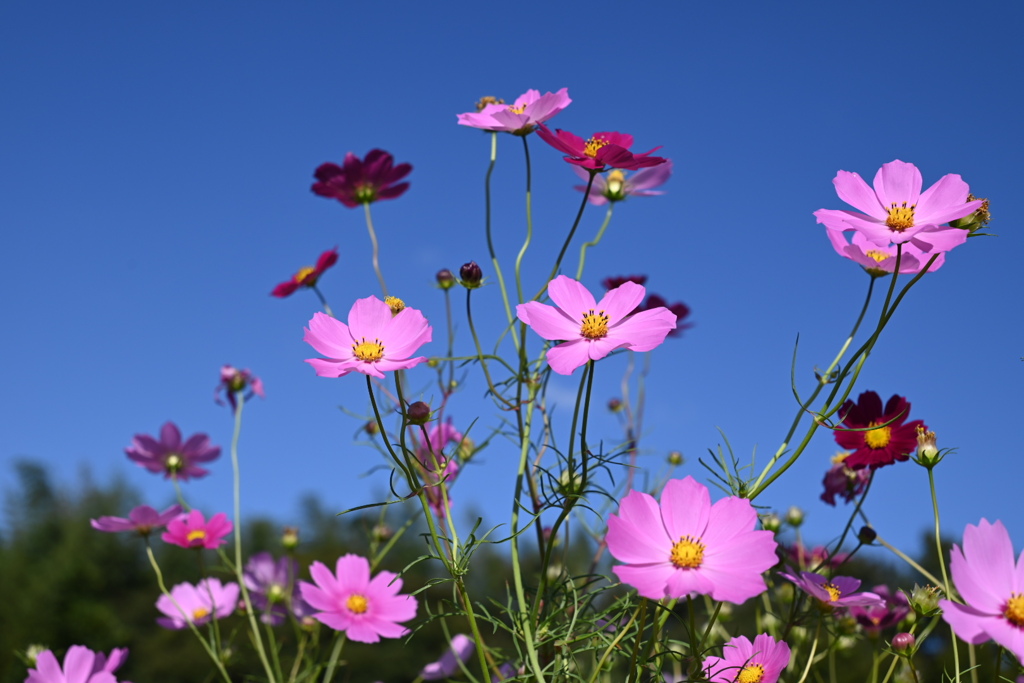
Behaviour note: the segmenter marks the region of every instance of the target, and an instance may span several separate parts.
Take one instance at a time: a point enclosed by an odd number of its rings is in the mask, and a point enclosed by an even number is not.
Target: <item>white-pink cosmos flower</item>
[[[305,331],[304,340],[327,359],[306,359],[320,377],[340,377],[354,371],[382,379],[385,372],[411,368],[425,361],[425,357],[410,357],[418,348],[432,339],[432,329],[420,311],[408,307],[395,314],[387,303],[373,296],[356,301],[349,312],[347,325],[332,317],[319,312],[314,315]]]
[[[677,318],[669,309],[661,307],[633,313],[646,294],[645,287],[629,281],[607,292],[600,302],[596,302],[593,296],[581,283],[561,274],[548,283],[547,292],[555,306],[534,302],[519,304],[516,309],[519,320],[528,325],[540,336],[549,341],[564,341],[547,351],[547,362],[556,373],[567,375],[590,360],[599,360],[618,348],[627,348],[634,351],[649,351],[662,343],[670,331],[676,328]]]
[[[860,265],[870,274],[875,277],[891,274],[896,266],[897,249],[895,245],[884,246],[878,245],[868,239],[863,233],[854,231],[850,243],[842,231],[827,228],[826,233],[836,252]],[[916,274],[935,256],[927,272],[933,272],[943,265],[945,258],[945,252],[926,253],[909,243],[904,243],[900,255],[900,274]]]
[[[457,114],[458,124],[495,132],[507,132],[517,135],[524,136],[532,132],[537,124],[547,121],[569,105],[572,100],[568,95],[567,88],[563,88],[554,93],[548,92],[542,95],[537,90],[531,89],[519,96],[512,105],[497,103],[486,104],[480,111]]]
[[[925,252],[947,251],[965,242],[968,234],[966,230],[943,225],[970,214],[983,205],[982,200],[968,201],[969,187],[958,174],[947,174],[922,193],[923,180],[920,171],[911,163],[895,160],[883,165],[875,175],[872,188],[855,172],[839,171],[833,182],[839,198],[862,212],[823,209],[813,212],[818,221],[830,229],[843,231],[856,230],[877,245],[884,246],[909,242]]]

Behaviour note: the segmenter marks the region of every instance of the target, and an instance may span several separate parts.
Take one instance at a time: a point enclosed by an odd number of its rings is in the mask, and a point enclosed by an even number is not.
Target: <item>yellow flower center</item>
[[[581,335],[589,339],[598,339],[607,337],[609,317],[602,311],[596,313],[591,309],[588,313],[584,314],[581,327]]]
[[[346,607],[352,612],[356,614],[362,614],[366,612],[368,608],[368,601],[364,596],[357,594],[353,594],[346,600]]]
[[[591,157],[596,157],[598,150],[610,143],[606,140],[592,137],[586,141],[584,151],[585,155]]]
[[[206,617],[210,614],[209,610],[203,607],[198,607],[193,610],[192,615],[193,621],[198,621]]]
[[[517,114],[523,114],[525,109],[527,105],[525,103],[517,106],[509,106],[508,109],[511,112]]]
[[[864,254],[866,255],[874,260],[878,263],[880,263],[890,257],[888,253],[876,250],[869,250]]]
[[[204,540],[207,535],[206,531],[202,529],[191,530],[187,535],[186,539],[190,544],[194,541],[199,540]]]
[[[916,205],[912,205],[908,207],[906,201],[902,205],[892,204],[888,211],[888,217],[886,221],[886,225],[897,232],[901,232],[906,229],[914,226],[914,217]]]
[[[864,432],[865,444],[872,449],[879,449],[887,447],[891,440],[891,429],[888,425],[884,427],[880,427]],[[868,426],[875,426],[877,422],[872,422]]]
[[[384,355],[384,347],[378,338],[371,342],[367,342],[363,337],[360,342],[353,345],[353,354],[357,359],[369,362],[375,362],[381,360]]]
[[[1017,593],[1012,593],[1003,615],[1016,626],[1024,626],[1024,595]]]
[[[674,566],[681,569],[688,568],[696,568],[702,565],[705,547],[699,540],[689,536],[682,536],[678,542],[673,545],[671,552],[670,560]]]
[[[392,316],[396,315],[406,308],[403,300],[393,296],[386,296],[383,302],[388,305],[392,312]]]
[[[822,588],[829,594],[829,601],[834,602],[838,601],[842,594],[839,588],[834,584],[830,582],[823,584]]]
[[[736,680],[737,683],[760,683],[764,676],[764,667],[759,664],[753,664],[744,666]]]
[[[294,277],[294,281],[307,286],[311,286],[315,283],[315,279],[307,283],[306,278],[315,273],[316,268],[307,266],[300,269]]]
[[[833,465],[837,465],[844,462],[847,457],[852,453],[849,452],[839,452],[832,456],[831,461]]]
[[[170,454],[165,459],[165,466],[168,472],[175,473],[179,471],[184,466],[184,460],[177,454]]]

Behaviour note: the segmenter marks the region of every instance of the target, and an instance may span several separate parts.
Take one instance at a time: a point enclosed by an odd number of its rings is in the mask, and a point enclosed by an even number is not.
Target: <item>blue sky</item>
[[[585,136],[600,129],[633,133],[641,151],[657,145],[676,165],[664,197],[631,199],[617,208],[608,236],[589,258],[584,283],[594,289],[605,275],[647,273],[651,290],[691,305],[694,328],[655,351],[641,464],[660,471],[669,450],[681,450],[689,463],[677,472],[706,478],[696,461],[726,435],[742,459],[756,449],[759,464],[777,448],[795,409],[788,382],[794,341],[799,333],[798,379],[808,391],[814,366],[827,366],[854,319],[868,280],[858,266],[835,255],[811,213],[818,208],[844,208],[830,182],[840,168],[870,178],[881,164],[897,158],[917,164],[927,184],[957,172],[993,206],[992,238],[970,240],[915,289],[875,349],[857,390],[904,394],[945,446],[960,449],[937,470],[944,528],[958,538],[965,524],[1002,517],[1020,548],[1024,532],[1013,490],[998,482],[1021,473],[1016,430],[1021,409],[1020,231],[1021,49],[1024,9],[1012,3],[980,3],[969,14],[953,3],[561,3],[542,11],[495,4],[351,3],[79,4],[4,3],[0,10],[0,167],[4,328],[0,341],[0,484],[13,487],[12,461],[25,457],[44,461],[68,489],[87,471],[97,480],[123,476],[155,506],[170,501],[169,484],[129,463],[122,453],[134,433],[154,433],[168,419],[228,446],[232,419],[211,400],[221,363],[249,367],[264,379],[269,397],[247,408],[243,445],[244,509],[296,522],[300,496],[313,492],[338,510],[380,499],[388,484],[375,451],[354,442],[359,425],[337,409],[366,410],[362,378],[320,379],[302,361],[313,354],[301,335],[318,302],[306,291],[284,301],[269,297],[271,288],[336,244],[342,257],[321,285],[338,313],[376,290],[362,214],[309,192],[315,166],[379,146],[414,166],[406,196],[373,206],[389,287],[434,321],[438,332],[427,354],[442,354],[443,299],[431,286],[436,270],[487,259],[482,223],[488,136],[454,123],[480,97],[568,87],[574,103],[551,123]],[[576,212],[576,177],[556,152],[533,136],[534,217],[539,233],[527,260],[527,275],[539,284]],[[906,463],[880,471],[866,509],[882,536],[912,551],[931,520],[926,475]],[[809,539],[824,542],[837,533],[847,513],[819,503],[821,478],[836,447],[823,432],[789,474],[759,501],[781,510],[794,503],[807,509]],[[498,439],[464,472],[454,490],[459,514],[480,513],[491,526],[507,519],[516,449]],[[509,264],[523,238],[523,160],[518,138],[500,139],[494,210],[497,247]],[[213,477],[187,485],[191,501],[210,511],[230,506],[230,462],[215,462]],[[492,424],[497,416],[474,373],[452,406],[457,422]],[[488,286],[475,299],[485,337],[501,329],[500,296]],[[600,364],[595,401],[617,396],[624,358]],[[621,434],[603,412],[593,433],[612,444]],[[595,232],[603,214],[590,208],[575,245]],[[576,378],[555,382],[555,395],[572,395]],[[410,374],[430,399],[429,372]],[[460,321],[458,344],[468,350],[466,325]]]

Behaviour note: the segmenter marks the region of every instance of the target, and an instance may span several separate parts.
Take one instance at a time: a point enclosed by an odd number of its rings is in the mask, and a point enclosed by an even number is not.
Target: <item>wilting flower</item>
[[[943,600],[939,601],[943,618],[960,638],[975,645],[992,639],[1013,654],[1024,664],[1024,556],[1015,561],[1013,546],[1005,526],[998,520],[993,524],[982,518],[978,526],[968,524],[965,529],[962,548],[954,544],[951,553],[951,570],[953,583],[966,604]]]
[[[421,346],[432,339],[432,329],[420,311],[412,308],[405,308],[394,316],[389,305],[373,296],[356,301],[349,312],[347,325],[334,318],[318,312],[314,315],[305,331],[304,340],[327,359],[306,359],[320,377],[340,377],[354,371],[382,379],[385,372],[411,368],[420,363],[426,361],[426,357],[409,357]]]
[[[517,135],[524,136],[532,132],[537,124],[547,121],[569,105],[572,100],[568,97],[567,88],[563,88],[554,93],[548,92],[543,95],[532,89],[519,96],[512,105],[496,102],[485,104],[482,109],[457,115],[458,124],[481,129],[488,131],[507,132]]]
[[[240,370],[228,364],[221,366],[220,375],[220,381],[215,389],[215,402],[219,405],[223,405],[220,395],[222,391],[226,396],[227,400],[233,411],[237,409],[237,395],[243,395],[244,400],[249,400],[254,395],[265,398],[265,393],[262,381],[248,369]]]
[[[111,651],[109,657],[100,652],[95,652],[81,645],[74,645],[69,648],[64,658],[63,668],[51,650],[44,650],[37,655],[34,668],[29,670],[25,683],[118,683],[114,673],[124,662],[128,653],[127,648],[116,648]]]
[[[246,564],[243,575],[244,583],[250,594],[254,609],[260,612],[262,621],[276,626],[284,621],[290,608],[297,618],[312,615],[313,610],[298,596],[294,594],[295,579],[298,572],[298,563],[291,558],[283,557],[275,560],[269,552],[261,552],[252,556]]]
[[[599,132],[585,140],[569,132],[557,129],[554,133],[542,123],[538,125],[537,134],[547,143],[566,154],[564,158],[568,163],[601,172],[607,167],[635,170],[665,163],[667,159],[649,155],[661,147],[653,148],[647,152],[635,154],[629,151],[633,143],[633,136],[616,132]]]
[[[221,448],[210,445],[210,438],[204,433],[193,434],[183,443],[181,432],[173,422],[168,421],[161,429],[159,441],[149,435],[137,434],[133,437],[131,445],[124,450],[129,459],[151,472],[164,474],[166,479],[173,477],[183,481],[208,475],[209,471],[195,464],[209,462],[219,457]]]
[[[333,575],[323,563],[315,562],[309,567],[314,583],[300,582],[300,591],[303,598],[316,612],[313,616],[328,627],[345,632],[349,639],[359,642],[370,643],[378,642],[381,637],[396,638],[406,635],[409,631],[398,623],[414,618],[417,610],[417,602],[413,596],[398,594],[403,582],[392,572],[382,571],[371,579],[369,562],[365,557],[349,554],[339,558]]]
[[[894,626],[904,619],[910,612],[910,607],[906,596],[900,591],[891,591],[887,585],[879,585],[874,587],[873,592],[882,597],[883,603],[879,605],[869,606],[854,606],[849,608],[848,612],[867,633],[877,636],[883,629]]]
[[[832,458],[833,465],[826,473],[823,481],[824,491],[820,496],[823,501],[832,506],[836,506],[836,495],[840,496],[847,503],[851,502],[866,490],[870,475],[869,469],[854,470],[845,463],[849,453],[840,453]]]
[[[851,400],[846,401],[839,411],[842,427],[834,430],[835,439],[839,446],[854,451],[843,460],[847,466],[854,469],[869,467],[873,469],[909,459],[909,455],[917,451],[916,427],[925,425],[922,420],[914,420],[905,424],[911,405],[905,398],[894,394],[883,407],[879,395],[873,391],[866,391],[860,395],[856,404]]]
[[[547,361],[556,373],[567,375],[590,360],[599,360],[620,347],[636,351],[648,351],[660,345],[676,324],[676,315],[663,307],[631,314],[643,299],[646,292],[643,286],[628,282],[606,293],[599,304],[582,284],[562,274],[548,283],[547,291],[555,306],[534,302],[519,304],[516,309],[519,320],[527,324],[542,338],[553,341],[565,340],[547,351]]]
[[[438,661],[433,662],[424,666],[419,675],[422,680],[437,680],[451,677],[460,670],[460,662],[465,663],[473,654],[475,650],[475,644],[471,638],[464,634],[456,634],[452,638],[449,646]]]
[[[214,549],[220,547],[224,543],[224,539],[233,529],[233,525],[223,512],[216,514],[207,522],[199,510],[193,509],[186,515],[182,515],[170,522],[161,537],[163,541],[186,548],[201,548]]]
[[[895,160],[883,165],[875,175],[872,188],[855,172],[839,171],[833,182],[840,199],[862,212],[822,209],[814,212],[818,222],[833,230],[845,231],[857,230],[878,246],[910,242],[922,251],[947,251],[965,242],[968,231],[942,225],[948,222],[969,215],[982,205],[982,200],[968,201],[969,187],[958,174],[947,174],[922,194],[922,174],[913,164]]]
[[[232,614],[238,602],[240,591],[238,584],[230,583],[223,585],[219,579],[210,578],[199,581],[196,585],[186,583],[178,584],[171,589],[170,596],[162,595],[156,602],[156,608],[166,616],[157,619],[158,624],[168,629],[184,629],[191,623],[197,626],[205,624],[213,618],[222,619]]]
[[[744,636],[735,637],[725,644],[723,650],[724,657],[710,656],[706,657],[703,664],[708,680],[714,683],[775,683],[788,665],[790,658],[790,648],[785,642],[776,640],[767,634],[762,634],[755,637],[753,643]]]
[[[146,505],[135,507],[129,514],[128,519],[110,516],[106,516],[90,520],[90,524],[94,529],[106,532],[114,532],[133,531],[144,537],[148,537],[152,531],[166,527],[168,523],[177,517],[182,513],[182,506],[174,504],[161,513]]]
[[[877,245],[860,232],[854,231],[850,244],[841,230],[827,229],[826,233],[836,252],[860,265],[873,277],[881,277],[892,273],[896,266],[897,250],[896,245],[884,246]],[[929,261],[934,253],[936,257],[927,271],[932,273],[944,264],[945,252],[926,253],[909,243],[904,243],[900,256],[900,274],[918,273]]]
[[[301,287],[311,288],[315,286],[320,276],[338,261],[338,249],[334,248],[323,252],[318,259],[316,265],[301,268],[290,280],[278,284],[271,293],[272,296],[283,298],[291,295]]]
[[[799,577],[782,572],[778,573],[780,576],[792,582],[804,591],[818,600],[824,606],[833,607],[877,606],[884,605],[884,598],[872,592],[856,592],[862,582],[858,579],[844,576],[835,576],[830,579],[822,575],[805,571],[801,571]]]
[[[319,165],[314,174],[318,182],[314,183],[311,188],[314,193],[323,197],[334,198],[347,207],[354,208],[362,204],[368,204],[377,200],[398,198],[410,187],[408,182],[398,182],[412,171],[412,164],[404,163],[395,166],[393,155],[379,149],[372,149],[362,161],[351,152],[347,153],[342,167],[330,162]]]
[[[628,177],[618,168],[607,173],[595,175],[587,198],[590,203],[597,205],[624,200],[627,196],[654,196],[664,194],[663,191],[652,190],[666,182],[672,174],[672,160],[667,160],[662,164],[642,170]],[[591,174],[579,166],[572,166],[573,170],[586,182]],[[587,190],[586,185],[578,185],[573,187],[582,192]]]
[[[682,480],[672,479],[663,488],[660,505],[648,494],[632,490],[621,502],[618,515],[610,515],[606,540],[610,554],[625,564],[612,568],[620,580],[636,588],[641,596],[656,600],[706,594],[717,600],[739,604],[765,591],[766,587],[762,573],[777,563],[775,540],[771,531],[755,530],[757,515],[749,501],[733,496],[727,497],[711,505],[709,490],[689,476]]]

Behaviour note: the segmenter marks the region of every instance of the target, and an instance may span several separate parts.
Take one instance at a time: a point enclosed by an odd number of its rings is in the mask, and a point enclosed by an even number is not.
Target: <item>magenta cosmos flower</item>
[[[470,637],[464,634],[456,634],[452,638],[449,646],[439,660],[424,666],[419,675],[422,680],[437,680],[451,677],[460,671],[460,664],[468,661],[475,651],[475,643]]]
[[[840,447],[853,451],[844,460],[845,465],[853,469],[868,467],[874,469],[909,459],[909,455],[917,450],[917,426],[927,429],[920,419],[903,424],[909,415],[911,404],[903,397],[894,394],[883,407],[879,395],[872,390],[860,394],[856,405],[851,399],[842,405],[838,414],[842,417],[841,426],[847,429],[834,429],[835,439]]]
[[[205,476],[210,471],[195,464],[209,462],[219,457],[221,448],[210,445],[209,436],[203,433],[194,434],[183,442],[181,432],[173,422],[168,421],[161,429],[159,441],[148,435],[136,434],[125,452],[129,459],[151,472],[164,474],[166,478],[174,477],[182,481]]]
[[[753,643],[743,635],[732,639],[725,644],[723,650],[723,657],[709,656],[704,659],[704,669],[709,681],[716,683],[775,683],[788,665],[790,658],[790,648],[785,642],[776,640],[767,634],[762,634],[755,637]]]
[[[922,194],[923,179],[920,172],[913,164],[895,160],[883,165],[875,175],[872,188],[855,172],[839,171],[833,182],[839,198],[860,211],[820,209],[814,213],[818,221],[830,229],[842,231],[856,230],[879,246],[910,242],[922,251],[947,251],[963,243],[968,236],[968,231],[943,225],[949,221],[965,217],[983,205],[983,200],[968,201],[969,187],[958,174],[947,174]]]
[[[261,621],[273,625],[277,625],[284,622],[290,609],[298,619],[311,615],[313,611],[294,591],[295,583],[298,570],[298,562],[288,557],[275,558],[268,552],[261,552],[252,556],[246,564],[243,575],[244,583],[250,594],[254,609],[261,613]]]
[[[830,579],[822,575],[805,571],[801,571],[799,577],[782,572],[778,573],[780,576],[792,582],[804,591],[821,602],[821,604],[829,607],[884,606],[885,602],[881,596],[871,592],[856,592],[862,582],[858,579],[844,576],[836,576]]]
[[[943,618],[960,638],[975,645],[991,639],[1014,654],[1024,664],[1024,554],[1015,561],[1013,548],[1008,532],[1000,520],[990,523],[983,518],[977,526],[968,524],[965,529],[962,548],[954,544],[951,553],[951,571],[954,585],[966,604],[955,603],[949,600],[940,600],[939,604],[943,611]]]
[[[240,591],[238,584],[234,583],[223,585],[219,579],[210,578],[199,581],[196,585],[185,583],[178,584],[171,589],[170,596],[163,595],[157,600],[156,608],[166,616],[157,619],[158,624],[169,629],[184,629],[191,623],[197,626],[205,624],[213,618],[222,619],[232,614],[238,604]]]
[[[547,121],[568,106],[572,102],[565,87],[554,93],[548,92],[543,95],[532,89],[519,96],[512,105],[497,102],[484,105],[480,111],[457,114],[458,124],[488,131],[511,133],[515,135],[524,136],[532,132],[537,124]]]
[[[865,491],[870,477],[870,471],[867,469],[853,470],[845,462],[850,453],[840,453],[832,458],[832,466],[826,473],[823,480],[824,492],[820,495],[821,500],[832,506],[836,506],[836,496],[840,497],[848,504]]]
[[[882,630],[896,625],[906,617],[910,611],[909,603],[905,594],[899,591],[891,591],[887,585],[878,585],[873,588],[873,592],[882,598],[882,604],[867,607],[857,606],[850,607],[848,611],[849,615],[854,618],[864,631],[874,636],[879,635]]]
[[[563,157],[569,163],[599,172],[607,167],[635,170],[665,163],[667,159],[649,155],[661,147],[656,147],[644,153],[635,154],[629,151],[634,139],[631,135],[614,132],[599,132],[585,140],[569,132],[557,129],[554,133],[541,122],[536,129],[540,138],[568,156]]]
[[[127,648],[114,648],[108,657],[101,652],[95,652],[81,645],[74,645],[67,650],[62,667],[51,650],[45,650],[39,653],[36,659],[35,668],[29,670],[25,683],[118,683],[114,673],[124,662],[128,653]]]
[[[304,340],[327,359],[306,359],[320,377],[341,377],[354,371],[382,379],[385,372],[411,368],[425,361],[425,357],[410,357],[418,348],[432,339],[432,329],[420,311],[407,307],[395,315],[386,303],[373,296],[356,301],[349,312],[347,325],[334,318],[318,312],[314,315],[305,331]]]
[[[283,298],[289,296],[302,287],[313,288],[322,274],[336,263],[338,259],[338,252],[337,247],[331,250],[325,251],[319,257],[315,266],[302,268],[289,280],[278,284],[271,293],[272,296]]]
[[[182,515],[170,522],[161,537],[163,541],[186,548],[201,548],[214,549],[220,547],[224,543],[224,539],[233,529],[233,525],[224,513],[215,514],[207,523],[201,511],[193,509],[186,515]]]
[[[94,529],[106,532],[116,532],[133,531],[146,538],[155,530],[164,528],[171,521],[182,513],[182,506],[175,504],[160,513],[150,506],[144,505],[136,507],[130,512],[128,519],[110,516],[106,516],[90,520],[90,524]]]
[[[556,373],[567,375],[590,360],[600,360],[616,349],[625,348],[635,351],[649,351],[662,343],[670,331],[676,327],[676,315],[667,309],[659,308],[633,313],[646,294],[645,288],[632,282],[626,282],[607,292],[599,303],[581,283],[561,274],[548,283],[547,291],[555,306],[534,302],[519,304],[516,309],[519,320],[528,325],[542,338],[552,341],[565,341],[547,350],[547,361]]]
[[[601,174],[594,177],[588,197],[590,204],[599,205],[623,200],[629,196],[653,196],[665,194],[664,192],[651,189],[663,185],[672,174],[672,161],[666,159],[665,163],[642,170],[628,177],[619,169],[610,170],[606,176]],[[573,170],[586,182],[589,178],[590,173],[579,166],[573,166]],[[586,185],[576,185],[575,189],[582,192],[587,190]]]
[[[640,595],[655,600],[705,594],[717,600],[739,604],[767,590],[762,573],[777,563],[776,544],[770,531],[755,530],[757,515],[749,501],[734,496],[726,497],[712,505],[708,488],[691,478],[669,480],[662,492],[660,506],[651,495],[633,490],[620,502],[619,514],[609,517],[606,541],[611,556],[627,564],[612,568],[620,580],[636,588]]]
[[[330,162],[319,165],[314,174],[318,182],[314,183],[311,188],[314,193],[321,196],[336,199],[347,207],[352,208],[379,200],[398,198],[410,187],[408,182],[398,182],[412,171],[412,164],[404,163],[395,166],[393,155],[379,149],[372,149],[362,161],[351,152],[347,153],[342,167]]]
[[[215,389],[215,402],[220,405],[224,404],[220,397],[222,391],[225,395],[232,410],[237,410],[237,397],[240,393],[246,401],[255,395],[265,399],[265,393],[262,381],[248,369],[240,370],[228,364],[221,366],[220,375],[220,381]]]
[[[348,554],[338,559],[334,575],[323,563],[314,562],[309,569],[314,583],[300,582],[300,591],[303,599],[317,611],[313,616],[328,627],[345,632],[350,640],[367,643],[379,642],[380,638],[399,638],[410,632],[399,623],[414,618],[417,610],[417,600],[412,596],[398,594],[403,582],[392,572],[382,571],[371,579],[369,560],[358,555]]]
[[[877,245],[860,232],[854,232],[849,243],[841,230],[826,229],[826,234],[838,254],[855,262],[862,266],[866,272],[874,277],[881,277],[892,273],[896,266],[897,250],[896,245],[884,246]],[[900,256],[900,274],[918,273],[929,261],[933,255],[937,256],[927,272],[933,272],[942,266],[945,260],[945,252],[926,253],[909,243],[904,243]]]

